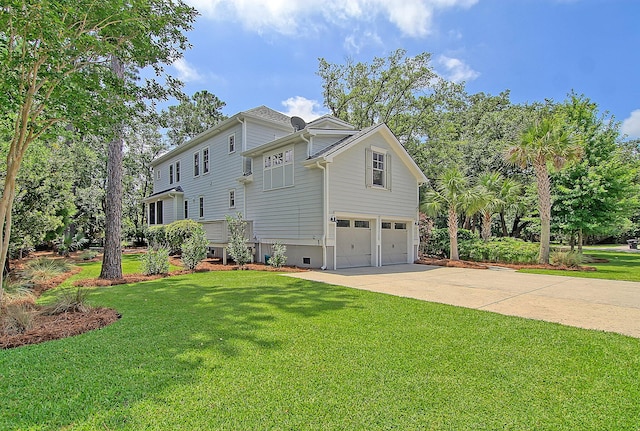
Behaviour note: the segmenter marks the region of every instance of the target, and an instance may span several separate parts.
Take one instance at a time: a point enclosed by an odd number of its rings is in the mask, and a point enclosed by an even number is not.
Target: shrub
[[[146,253],[141,256],[141,272],[145,275],[165,274],[169,272],[169,252],[167,248],[160,248],[156,249],[148,249]]]
[[[166,248],[168,247],[166,236],[166,229],[164,225],[158,225],[156,226],[151,226],[148,231],[147,236],[148,246],[153,249]]]
[[[553,265],[563,266],[570,267],[577,267],[581,265],[584,261],[583,255],[576,251],[569,251],[565,252],[561,251],[556,251],[551,253],[550,258],[550,263]]]
[[[273,267],[279,268],[285,264],[287,260],[286,253],[286,246],[278,242],[273,244],[272,250],[272,254],[267,263]]]
[[[234,218],[226,215],[226,219],[229,231],[228,248],[228,253],[239,266],[242,270],[245,264],[251,260],[251,252],[246,243],[245,231],[246,227],[246,221],[244,221],[241,212]]]
[[[450,253],[450,243],[448,229],[446,228],[436,228],[433,229],[425,247],[427,255],[444,257],[448,258]],[[479,239],[478,235],[470,230],[462,229],[458,229],[458,247],[460,259],[468,259],[471,251]]]
[[[2,297],[2,301],[0,307],[7,306],[23,305],[30,309],[34,308],[36,298],[32,290],[33,284],[25,280],[20,279],[16,280],[9,278],[5,278],[3,281],[3,287],[4,293]]]
[[[87,302],[88,290],[81,288],[74,290],[64,290],[59,293],[53,303],[44,308],[44,313],[51,315],[55,315],[72,312],[88,312],[91,308]]]
[[[22,276],[27,279],[37,282],[41,282],[54,277],[70,270],[70,266],[66,261],[59,259],[38,258],[30,261],[25,264],[25,268],[22,272]]]
[[[476,243],[470,253],[470,259],[478,261],[498,262],[513,263],[533,263],[537,262],[539,248],[538,244],[523,241],[519,239],[508,237],[493,238],[488,242],[480,242]]]
[[[32,327],[34,318],[34,312],[29,306],[22,304],[17,304],[13,305],[9,305],[0,309],[0,332],[9,335],[16,335],[27,331]]]
[[[195,233],[189,237],[183,242],[181,247],[182,257],[182,262],[185,269],[194,270],[200,262],[206,258],[207,252],[208,241],[201,227],[201,233],[199,234]]]
[[[82,260],[91,260],[97,256],[98,254],[96,251],[88,250],[84,252],[79,256]]]
[[[166,226],[165,232],[166,240],[170,249],[171,253],[176,253],[180,251],[183,243],[189,238],[195,235],[204,235],[204,230],[201,224],[191,219],[185,219],[173,222]]]

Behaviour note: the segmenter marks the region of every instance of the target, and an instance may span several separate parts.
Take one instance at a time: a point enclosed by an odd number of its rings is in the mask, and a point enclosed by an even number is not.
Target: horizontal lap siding
[[[247,186],[247,217],[254,220],[254,232],[259,239],[267,238],[313,240],[320,241],[322,234],[323,211],[322,196],[322,170],[305,168],[302,164],[306,158],[306,143],[294,145],[294,186],[273,190],[263,191],[263,157],[259,156],[254,158],[254,182]]]
[[[329,214],[336,212],[346,212],[377,215],[391,219],[398,217],[415,219],[418,206],[417,180],[402,161],[399,154],[393,152],[390,145],[379,135],[374,135],[334,158],[334,162],[330,164],[329,187],[330,194],[329,203]],[[391,191],[377,189],[372,187],[366,187],[365,178],[366,171],[365,162],[365,149],[373,146],[388,150],[391,157],[391,170],[392,176]]]

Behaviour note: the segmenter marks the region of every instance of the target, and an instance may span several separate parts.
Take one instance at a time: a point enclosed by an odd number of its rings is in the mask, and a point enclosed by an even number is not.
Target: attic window
[[[228,136],[228,152],[230,153],[234,153],[235,151],[235,134]]]

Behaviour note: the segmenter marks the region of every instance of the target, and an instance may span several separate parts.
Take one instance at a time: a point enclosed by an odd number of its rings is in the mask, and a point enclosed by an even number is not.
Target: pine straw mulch
[[[420,264],[449,267],[479,269],[502,268],[508,268],[517,270],[522,269],[545,269],[571,271],[597,271],[595,267],[586,266],[570,267],[562,265],[540,264],[519,264],[503,263],[481,262],[459,260],[457,261],[453,261],[449,259],[424,257],[414,263]]]
[[[69,337],[104,327],[118,320],[122,316],[115,310],[101,307],[93,308],[86,312],[70,312],[57,315],[48,315],[43,312],[44,307],[35,304],[28,300],[24,305],[28,306],[33,314],[32,327],[28,330],[18,334],[6,334],[0,331],[0,350]],[[127,274],[118,280],[87,279],[75,281],[72,285],[79,287],[105,286],[134,283],[166,277],[192,273],[186,270],[177,270],[165,275],[157,275]],[[80,272],[81,268],[76,266],[67,272],[38,284],[33,288],[34,294],[37,298],[45,291],[56,287],[70,277]],[[195,272],[222,271],[238,270],[236,265],[224,265],[217,259],[207,259],[198,265]],[[279,268],[275,268],[262,264],[246,264],[245,269],[257,271],[300,272],[308,269],[287,266]],[[12,261],[12,269],[21,270],[27,259],[19,261]],[[88,262],[73,254],[66,259],[74,263]],[[48,253],[35,253],[32,257],[63,258]],[[170,257],[170,264],[177,266],[181,266],[180,258]],[[102,259],[100,255],[89,261],[98,261]]]

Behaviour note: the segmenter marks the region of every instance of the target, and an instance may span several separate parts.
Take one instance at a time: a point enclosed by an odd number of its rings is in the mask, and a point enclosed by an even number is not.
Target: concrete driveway
[[[434,302],[552,322],[584,328],[615,332],[640,338],[640,283],[632,282],[518,273],[511,270],[487,270],[452,268],[409,264],[380,267],[355,268],[335,271],[317,271],[286,274],[293,277]]]

